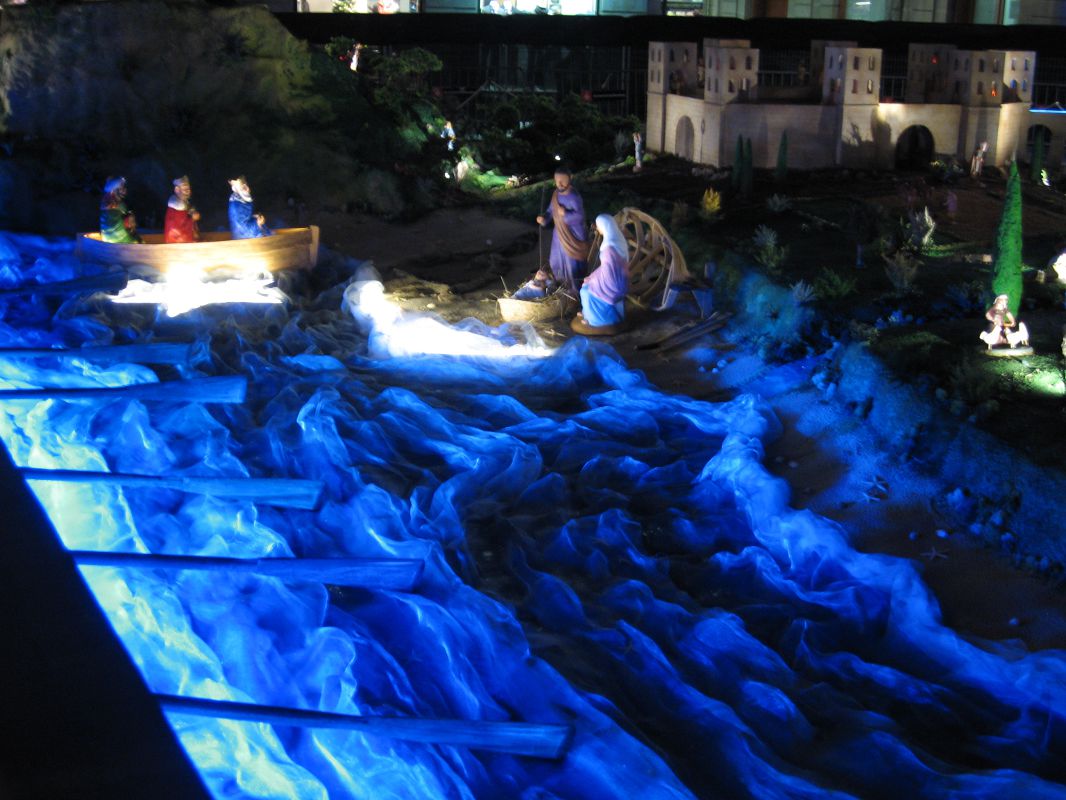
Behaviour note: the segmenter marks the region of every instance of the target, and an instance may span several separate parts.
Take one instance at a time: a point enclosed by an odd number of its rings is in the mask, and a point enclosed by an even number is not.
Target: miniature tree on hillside
[[[744,145],[743,136],[738,134],[736,142],[733,164],[733,170],[731,176],[731,184],[734,190],[740,190],[742,185],[742,176],[744,164]]]
[[[740,188],[741,194],[745,197],[750,196],[753,190],[753,163],[752,140],[749,138],[744,141],[743,156],[743,169]]]
[[[782,184],[787,178],[787,152],[788,146],[787,131],[782,131],[778,150],[777,161],[775,172],[775,180]]]
[[[1017,315],[1022,295],[1022,212],[1021,183],[1016,162],[1012,162],[1010,167],[1003,210],[996,239],[992,286],[992,296],[1005,294],[1009,296],[1009,308],[1012,315]]]

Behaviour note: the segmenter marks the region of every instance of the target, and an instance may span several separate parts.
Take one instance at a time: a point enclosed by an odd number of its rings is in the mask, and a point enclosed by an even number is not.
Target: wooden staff
[[[248,573],[276,578],[287,581],[309,581],[340,586],[408,591],[414,588],[421,578],[425,562],[415,559],[328,558],[278,558],[244,559],[228,557],[188,556],[141,553],[70,550],[69,554],[79,566],[98,566],[131,569],[156,569],[170,571],[196,570],[235,573]]]
[[[543,758],[558,758],[564,754],[573,736],[571,725],[471,720],[426,719],[402,717],[363,716],[237,702],[154,694],[164,711],[216,718],[232,719],[287,726],[352,730],[383,737],[481,750],[490,750]]]
[[[136,488],[158,488],[213,496],[251,499],[256,504],[311,510],[318,506],[323,488],[322,481],[294,479],[233,477],[160,476],[73,470],[29,468],[18,468],[24,479],[114,485]]]
[[[0,348],[0,358],[7,359],[36,358],[81,359],[106,363],[188,364],[193,356],[194,345],[190,343],[142,343],[122,345],[92,345],[73,349],[33,348]]]
[[[242,376],[223,376],[186,380],[127,385],[116,387],[21,389],[0,389],[0,400],[36,400],[127,399],[181,401],[211,403],[241,403],[245,400],[247,389],[247,379]]]

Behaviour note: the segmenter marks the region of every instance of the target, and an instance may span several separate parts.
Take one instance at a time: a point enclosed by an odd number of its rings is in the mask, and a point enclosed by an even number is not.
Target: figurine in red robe
[[[200,238],[197,224],[200,218],[200,213],[190,204],[191,192],[191,186],[187,175],[173,180],[174,193],[169,199],[164,222],[164,234],[165,242],[170,243],[197,242]]]

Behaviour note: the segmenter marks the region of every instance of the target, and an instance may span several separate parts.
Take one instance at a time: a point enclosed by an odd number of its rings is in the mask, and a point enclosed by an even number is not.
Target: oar
[[[0,298],[6,298],[30,295],[76,294],[88,291],[109,291],[120,290],[126,286],[128,279],[126,272],[110,272],[63,281],[39,284],[29,284],[19,287],[0,290]]]
[[[168,489],[213,496],[243,498],[265,505],[312,510],[317,507],[323,488],[322,481],[280,478],[217,477],[183,476],[159,476],[72,470],[28,468],[24,467],[18,469],[25,479],[115,485],[133,488],[149,488]]]
[[[245,400],[247,389],[247,379],[242,376],[222,376],[187,380],[125,385],[117,387],[20,389],[0,389],[0,401],[11,400],[35,400],[126,399],[184,401],[210,403],[241,403]]]
[[[0,348],[0,359],[38,358],[81,359],[109,363],[119,362],[153,364],[188,364],[193,354],[194,345],[190,343],[137,343],[122,345],[93,345],[76,348],[55,349],[51,348]]]
[[[496,751],[543,758],[557,758],[564,754],[573,736],[571,725],[473,720],[452,720],[399,717],[363,716],[207,699],[156,694],[163,711],[200,716],[241,720],[286,726],[353,730],[387,738]]]
[[[424,561],[417,559],[323,558],[278,558],[244,559],[228,557],[190,556],[136,553],[71,550],[70,554],[79,566],[98,566],[131,569],[156,569],[172,571],[196,570],[235,573],[248,573],[292,581],[311,581],[338,586],[385,589],[408,591],[416,586],[424,571]]]

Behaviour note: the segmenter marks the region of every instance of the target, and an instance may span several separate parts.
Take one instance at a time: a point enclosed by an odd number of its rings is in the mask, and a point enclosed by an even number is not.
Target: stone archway
[[[1029,127],[1027,132],[1026,141],[1025,162],[1031,165],[1033,161],[1036,142],[1038,138],[1042,139],[1043,145],[1043,163],[1046,168],[1051,160],[1051,151],[1052,131],[1045,125],[1037,124]]]
[[[927,170],[935,154],[935,144],[932,134],[929,129],[921,125],[913,125],[904,130],[897,141],[896,147],[895,168],[901,170]]]
[[[688,116],[682,116],[678,121],[676,129],[675,140],[675,154],[679,157],[690,161],[694,160],[694,154],[695,136],[693,123]]]

